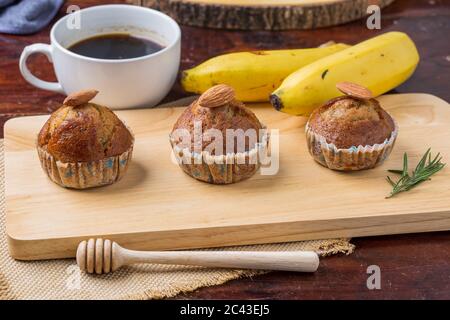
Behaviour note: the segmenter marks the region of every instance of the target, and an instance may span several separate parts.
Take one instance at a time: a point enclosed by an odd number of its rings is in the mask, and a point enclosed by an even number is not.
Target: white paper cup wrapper
[[[251,150],[241,153],[236,153],[224,155],[212,155],[205,151],[198,153],[192,152],[187,148],[181,148],[170,134],[169,138],[173,151],[179,165],[185,173],[198,180],[214,184],[231,184],[248,178],[254,175],[260,167],[261,162],[259,157],[266,157],[268,152],[269,134],[267,133],[262,136],[262,141],[257,143]]]
[[[83,189],[112,184],[122,178],[126,172],[132,156],[133,144],[128,150],[121,154],[96,161],[84,162],[71,162],[65,163],[55,159],[48,151],[41,147],[37,147],[39,158],[44,171],[52,181],[63,187],[78,189]]]
[[[394,120],[395,128],[390,137],[380,144],[361,146],[353,146],[347,149],[340,149],[331,143],[327,143],[325,137],[322,136],[314,132],[309,126],[309,122],[306,124],[305,129],[308,148],[309,152],[316,161],[324,166],[334,170],[347,171],[353,171],[373,168],[383,163],[383,162],[390,154],[394,146],[398,133],[398,125]]]

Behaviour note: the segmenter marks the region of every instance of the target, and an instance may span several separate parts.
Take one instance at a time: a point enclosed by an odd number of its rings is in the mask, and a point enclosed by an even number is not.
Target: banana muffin
[[[82,189],[110,184],[120,179],[125,173],[131,158],[134,139],[130,131],[116,115],[107,107],[89,102],[98,92],[94,90],[86,90],[71,94],[65,100],[62,106],[51,115],[39,133],[37,144],[38,152],[42,167],[52,181],[64,187]]]
[[[215,184],[224,184],[233,183],[250,177],[258,170],[260,163],[258,159],[267,149],[268,138],[265,128],[260,122],[254,113],[241,102],[236,100],[234,90],[226,85],[217,85],[206,91],[183,112],[176,122],[170,135],[170,140],[179,164],[183,170],[191,176],[199,180]]]
[[[367,89],[352,83],[345,82],[337,85],[340,90],[347,94],[329,101],[322,106],[313,111],[306,126],[306,132],[309,151],[315,160],[328,168],[338,170],[359,170],[372,168],[382,163],[392,150],[398,131],[393,118],[381,107],[379,102],[373,98],[371,92]]]

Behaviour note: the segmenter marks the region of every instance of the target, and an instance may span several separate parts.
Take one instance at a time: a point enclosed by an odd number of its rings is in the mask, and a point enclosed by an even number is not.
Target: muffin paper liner
[[[380,144],[361,146],[363,145],[356,146],[346,149],[339,149],[332,143],[327,143],[325,137],[314,132],[309,126],[309,121],[305,127],[308,149],[314,160],[326,167],[334,170],[347,171],[353,171],[373,168],[383,163],[383,162],[390,154],[394,146],[398,133],[398,126],[394,119],[395,128],[390,137]]]
[[[170,142],[175,156],[179,165],[185,173],[198,180],[214,184],[231,184],[248,178],[254,175],[260,167],[261,161],[261,157],[267,156],[270,133],[266,132],[262,137],[260,142],[256,143],[255,147],[248,151],[240,153],[233,153],[225,155],[212,155],[206,151],[202,151],[201,153],[191,152],[189,148],[182,148],[178,146],[172,135],[169,135]]]
[[[132,142],[130,148],[121,154],[95,161],[83,162],[62,162],[56,159],[44,148],[37,146],[38,155],[43,169],[50,179],[57,184],[63,187],[77,189],[84,189],[102,186],[112,184],[119,180],[125,175],[132,157],[134,142],[134,137],[133,133],[128,126],[124,123],[128,130],[132,136]]]

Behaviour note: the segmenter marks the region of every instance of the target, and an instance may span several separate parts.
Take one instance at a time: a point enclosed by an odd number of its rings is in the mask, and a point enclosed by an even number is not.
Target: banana
[[[272,93],[270,100],[275,109],[289,114],[306,116],[310,114],[313,109],[321,105],[330,99],[342,95],[336,88],[337,83],[343,81],[354,82],[370,89],[376,97],[396,87],[408,79],[413,73],[419,61],[419,55],[413,42],[405,33],[397,32],[389,32],[365,41],[341,51],[318,60],[301,68],[287,77],[280,86]]]
[[[227,84],[235,89],[237,99],[248,102],[268,101],[271,92],[281,84],[285,77],[300,68],[312,62],[329,55],[350,47],[344,44],[332,44],[324,47],[305,49],[281,50],[275,50],[233,53],[221,55],[210,59],[191,69],[185,70],[182,74],[181,82],[183,87],[186,91],[200,94],[217,84]]]

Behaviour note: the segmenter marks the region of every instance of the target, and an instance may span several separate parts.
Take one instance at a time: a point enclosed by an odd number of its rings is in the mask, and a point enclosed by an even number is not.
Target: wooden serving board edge
[[[381,216],[364,217],[358,220],[357,227],[353,219],[303,221],[250,225],[243,225],[202,229],[174,230],[146,233],[127,233],[111,235],[96,235],[100,237],[113,240],[128,248],[138,250],[166,250],[189,249],[211,247],[225,247],[237,245],[275,243],[299,241],[299,235],[301,235],[301,241],[308,240],[380,235],[397,234],[416,232],[445,231],[450,229],[450,212],[432,212],[427,215],[427,219],[423,219],[423,214],[407,214],[391,215],[385,219]],[[16,239],[7,232],[10,253],[13,258],[20,260],[34,260],[68,258],[75,257],[77,245],[82,241],[92,237],[91,235],[58,239]],[[230,240],[234,232],[239,233],[239,240],[235,242]],[[188,243],[182,233],[188,232],[190,241]],[[352,225],[352,229],[347,229],[348,225]],[[42,250],[43,246],[47,250]],[[169,247],[166,243],[170,243]]]

